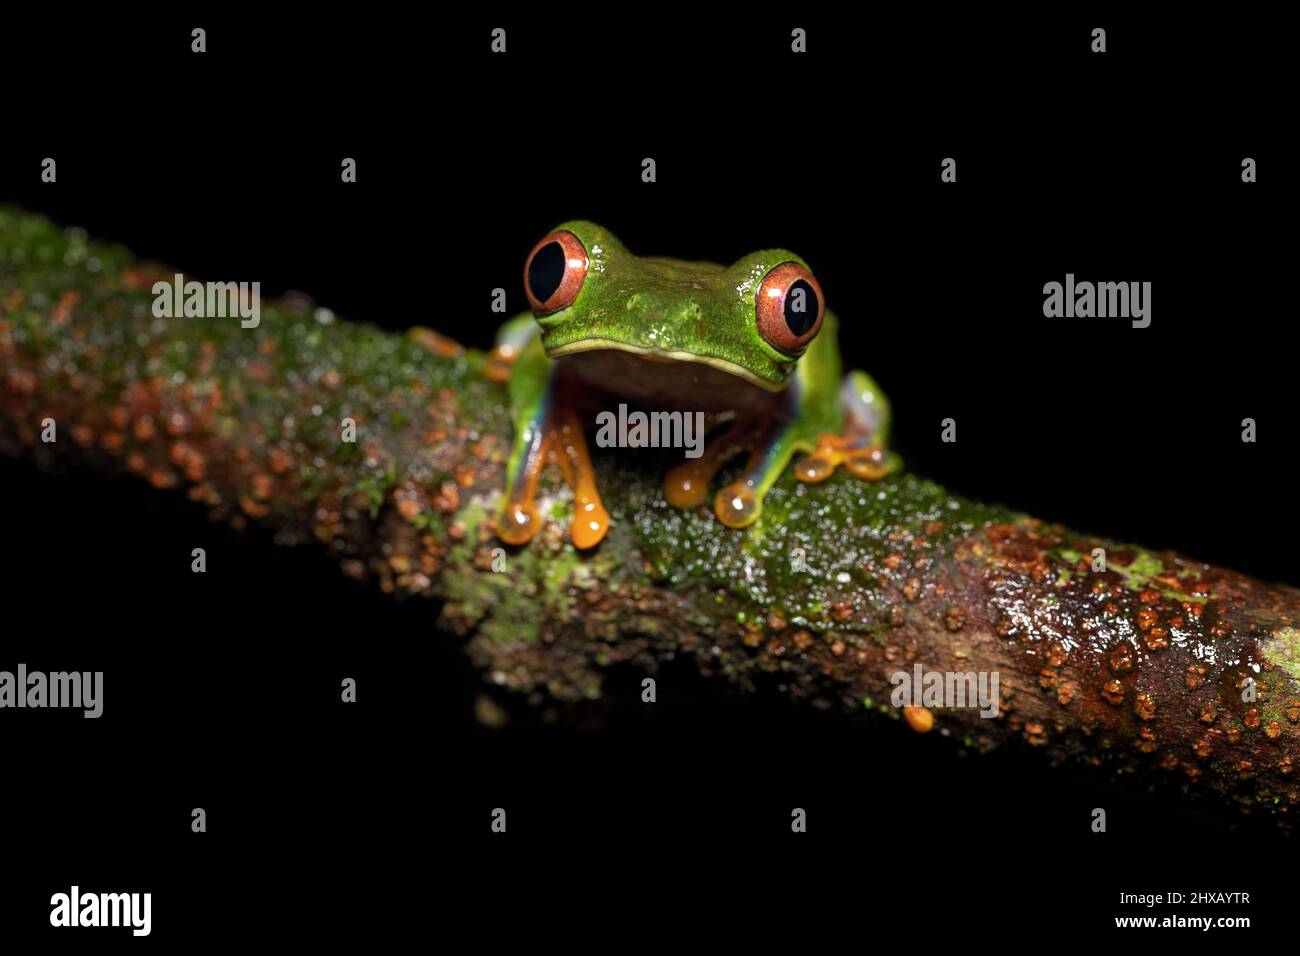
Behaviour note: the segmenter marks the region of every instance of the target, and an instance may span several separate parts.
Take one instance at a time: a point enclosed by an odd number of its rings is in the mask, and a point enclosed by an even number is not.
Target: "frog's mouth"
[[[632,345],[614,340],[602,338],[586,338],[557,347],[549,351],[550,357],[555,358],[588,352],[607,351],[620,352],[636,356],[648,362],[664,364],[687,363],[706,366],[743,380],[768,392],[779,392],[785,389],[785,380],[775,382],[764,380],[742,366],[722,358],[684,351],[658,349]]]

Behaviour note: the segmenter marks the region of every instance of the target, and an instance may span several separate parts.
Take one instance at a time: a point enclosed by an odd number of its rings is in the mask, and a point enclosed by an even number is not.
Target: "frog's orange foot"
[[[502,383],[509,381],[512,369],[519,356],[519,350],[515,345],[508,343],[503,343],[496,346],[489,355],[484,366],[484,375],[491,381]]]
[[[859,479],[874,481],[884,478],[896,468],[882,446],[868,443],[860,438],[823,433],[819,437],[818,445],[811,454],[796,465],[795,474],[799,480],[808,483],[816,483],[828,479],[841,464]]]
[[[509,545],[523,545],[533,539],[544,523],[536,504],[536,490],[539,477],[547,465],[555,465],[575,494],[574,517],[570,530],[571,541],[579,550],[594,547],[604,538],[609,526],[609,514],[603,506],[595,485],[594,472],[580,424],[575,416],[564,415],[555,423],[540,429],[531,436],[523,466],[498,517],[497,530],[499,538]]]

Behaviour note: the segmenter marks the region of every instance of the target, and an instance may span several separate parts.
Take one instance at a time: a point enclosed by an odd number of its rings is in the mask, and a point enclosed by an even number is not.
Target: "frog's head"
[[[525,290],[542,332],[542,344],[551,358],[597,350],[614,350],[655,360],[703,363],[774,392],[785,387],[799,358],[821,328],[825,305],[820,287],[804,260],[789,251],[776,249],[753,253],[728,266],[631,255],[609,231],[584,220],[562,224],[535,245],[524,268]]]

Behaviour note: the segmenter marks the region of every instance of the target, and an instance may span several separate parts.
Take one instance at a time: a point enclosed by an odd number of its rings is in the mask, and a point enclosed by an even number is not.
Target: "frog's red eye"
[[[804,350],[820,329],[824,313],[824,302],[820,285],[808,269],[795,262],[784,262],[770,270],[760,284],[756,298],[756,318],[758,331],[767,342],[779,351],[788,354],[796,354]]]
[[[588,270],[588,258],[582,242],[572,233],[566,230],[559,230],[548,235],[535,245],[528,258],[524,269],[525,289],[530,305],[537,314],[556,312],[572,304],[579,293]]]

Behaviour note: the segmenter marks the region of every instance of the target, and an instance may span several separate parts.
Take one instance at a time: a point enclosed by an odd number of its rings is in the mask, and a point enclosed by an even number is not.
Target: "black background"
[[[299,289],[343,316],[397,329],[426,324],[481,348],[492,341],[491,289],[501,286],[522,311],[521,265],[532,243],[561,220],[588,217],[609,226],[633,252],[725,261],[771,245],[794,249],[811,264],[840,320],[846,364],[869,370],[895,405],[895,444],[911,467],[958,491],[1086,529],[1297,584],[1295,557],[1269,540],[1295,538],[1293,352],[1282,227],[1295,219],[1278,137],[1291,120],[1283,105],[1279,32],[1259,22],[1136,23],[1116,16],[919,18],[748,13],[710,22],[700,10],[555,9],[466,21],[415,14],[279,23],[268,15],[71,18],[12,26],[5,41],[22,95],[2,127],[0,197],[200,277],[258,279],[266,296]],[[612,946],[703,918],[719,942],[750,933],[874,945],[925,939],[935,923],[968,940],[1112,933],[1119,891],[1249,890],[1255,934],[1282,925],[1278,880],[1292,843],[1269,825],[1166,791],[1150,792],[1010,752],[964,760],[949,743],[866,717],[852,723],[788,703],[773,687],[746,697],[678,662],[659,674],[659,704],[639,704],[639,672],[611,671],[607,701],[560,715],[500,696],[513,721],[497,732],[474,721],[474,699],[488,690],[424,602],[397,603],[343,577],[324,556],[208,524],[200,506],[122,480],[3,462],[6,622],[0,668],[105,670],[105,717],[7,711],[0,934],[48,930],[49,894],[69,888],[153,891],[154,940],[400,938],[413,928],[436,946],[456,924],[486,942],[505,930],[545,946],[586,938]],[[1153,282],[1153,324],[1043,318],[1041,286],[1070,272],[1080,279]],[[793,25],[809,29],[809,54],[788,54]],[[488,53],[490,28],[508,29],[508,55]],[[338,703],[341,677],[358,679],[358,705]],[[191,26],[208,28],[208,54],[189,53]],[[509,835],[489,834],[489,812],[508,808]],[[788,832],[793,806],[809,810],[809,834]],[[358,184],[339,183],[341,157],[358,159]],[[1108,53],[1088,52],[1094,25],[1108,27]],[[58,159],[58,184],[39,183],[42,157]],[[1257,158],[1261,182],[1241,184],[1242,157]],[[208,574],[189,573],[194,546],[208,548]],[[189,832],[193,806],[207,808],[209,833]],[[1089,831],[1091,808],[1107,808],[1109,833]],[[943,157],[958,159],[958,183],[939,183]],[[958,420],[958,443],[939,441],[942,418]],[[1244,417],[1259,423],[1257,444],[1239,441]],[[658,182],[640,182],[645,156],[656,158]]]

